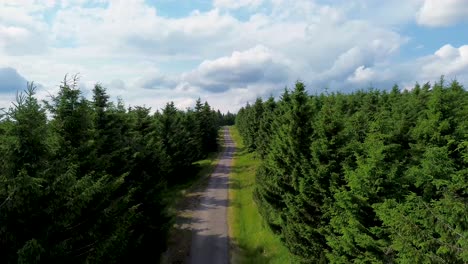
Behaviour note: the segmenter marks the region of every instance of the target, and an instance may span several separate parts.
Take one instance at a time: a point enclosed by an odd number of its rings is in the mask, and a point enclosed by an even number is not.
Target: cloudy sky
[[[277,96],[285,87],[293,85],[297,79],[305,82],[310,92],[337,91],[347,92],[360,88],[374,87],[386,89],[397,83],[402,88],[409,88],[416,82],[434,81],[444,74],[448,80],[456,79],[467,87],[468,81],[468,0],[398,0],[386,1],[362,0],[161,0],[0,0],[0,107],[8,106],[18,89],[24,89],[26,81],[33,81],[40,86],[38,97],[45,98],[56,91],[65,74],[80,74],[80,89],[88,96],[94,84],[99,83],[106,87],[113,98],[121,97],[128,104],[149,106],[159,110],[167,101],[174,101],[179,108],[191,107],[199,96],[221,111],[235,111],[241,106],[257,97]]]

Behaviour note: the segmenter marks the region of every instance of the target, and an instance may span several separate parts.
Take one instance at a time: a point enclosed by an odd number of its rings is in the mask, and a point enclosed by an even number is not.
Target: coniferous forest
[[[416,85],[410,90],[401,90],[396,86],[390,91],[368,90],[345,94],[339,93],[308,95],[303,84],[298,82],[293,90],[286,89],[279,100],[269,99],[265,101],[259,98],[254,104],[248,104],[238,112],[236,124],[246,146],[262,160],[256,175],[255,200],[265,221],[294,255],[298,263],[468,263],[468,93],[456,80],[447,85],[442,78],[435,84]]]
[[[209,153],[217,150],[217,139],[219,126],[234,123],[234,114],[224,115],[213,110],[207,102],[203,104],[198,100],[194,109],[182,111],[169,102],[161,111],[153,113],[146,107],[125,107],[123,102],[112,103],[105,89],[99,85],[94,86],[92,99],[86,99],[76,87],[76,80],[68,81],[64,80],[58,93],[45,102],[38,102],[32,83],[23,93],[19,94],[13,106],[2,114],[0,125],[0,263],[145,263],[158,261],[160,253],[165,250],[167,233],[174,217],[168,211],[171,188],[185,182],[196,175],[199,169],[193,162],[203,158]]]

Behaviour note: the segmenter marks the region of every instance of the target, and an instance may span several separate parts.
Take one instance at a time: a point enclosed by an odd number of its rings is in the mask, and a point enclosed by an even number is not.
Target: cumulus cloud
[[[17,70],[12,68],[9,67],[5,68],[0,68],[0,93],[13,93],[19,91],[21,91],[25,89],[27,84],[27,80],[16,71]]]
[[[416,82],[424,83],[428,81],[432,82],[437,81],[442,74],[451,79],[456,79],[462,83],[468,82],[468,75],[465,73],[468,72],[468,45],[464,45],[457,48],[449,44],[445,44],[431,55],[424,56],[412,61],[390,64],[379,64],[372,67],[367,67],[363,65],[359,66],[355,70],[347,79],[348,83],[355,85],[371,85],[380,88],[389,88],[394,84],[400,84],[411,87]]]
[[[422,25],[431,26],[446,26],[454,24],[461,21],[466,21],[468,16],[468,4],[466,0],[446,0],[442,1],[438,0],[425,0],[423,5],[419,11],[417,15],[417,22]]]
[[[374,78],[375,74],[375,71],[370,68],[366,68],[366,67],[362,65],[357,68],[356,69],[352,75],[353,76],[348,77],[348,79],[350,82],[357,83],[369,82],[370,81]]]
[[[145,77],[138,81],[137,87],[138,86],[147,89],[174,89],[178,85],[178,81],[176,78],[158,73]]]
[[[84,0],[28,0],[10,1],[0,1],[0,67],[13,67],[30,79],[44,84],[44,92],[54,92],[65,74],[80,73],[81,81],[88,92],[95,83],[102,82],[112,96],[119,96],[131,104],[145,104],[157,109],[169,100],[185,108],[199,97],[224,110],[235,110],[247,101],[253,101],[258,96],[276,95],[287,85],[299,79],[304,81],[310,90],[327,87],[331,90],[349,91],[369,84],[392,87],[393,82],[408,82],[432,80],[443,74],[466,78],[466,47],[445,45],[436,51],[427,50],[427,55],[408,61],[400,57],[400,50],[413,40],[401,32],[400,27],[415,20],[422,25],[443,25],[452,24],[462,20],[464,7],[456,0],[441,1],[419,0],[397,0],[377,3],[371,0],[350,1],[270,0],[212,0],[211,9],[202,11],[194,10],[184,15],[173,17],[161,14],[157,1],[153,3],[142,0],[100,0],[96,1]]]
[[[215,9],[205,12],[194,11],[190,15],[180,18],[171,18],[158,16],[156,8],[149,6],[142,0],[133,0],[129,1],[112,1],[106,6],[102,7],[84,8],[80,6],[74,6],[57,12],[52,31],[53,35],[56,39],[73,42],[80,46],[102,47],[101,52],[108,55],[117,53],[121,56],[136,56],[140,54],[149,55],[154,58],[164,58],[168,59],[179,58],[201,58],[212,55],[215,50],[225,51],[229,49],[223,45],[219,37],[232,31],[234,26],[238,21],[228,14],[221,15],[219,10]]]
[[[466,74],[468,71],[468,45],[463,45],[457,48],[450,45],[451,44],[446,44],[434,53],[434,55],[425,58],[421,60],[421,73],[422,77],[432,78],[436,75],[443,75],[455,77],[455,76],[459,76],[465,80],[466,80],[468,76]]]
[[[213,60],[207,60],[202,62],[195,71],[191,72],[184,76],[184,79],[193,84],[212,92],[223,92],[232,88],[245,87],[249,84],[264,83],[283,83],[288,80],[288,70],[287,66],[274,56],[273,52],[264,46],[257,46],[242,52],[234,51],[231,56],[223,57]]]
[[[265,1],[263,0],[214,0],[213,4],[215,7],[229,9],[238,9],[244,7],[254,8],[259,6]]]
[[[39,14],[48,8],[48,5],[43,5],[36,1],[28,0],[30,1],[23,0],[21,1],[4,1],[0,2],[0,51],[2,50],[8,54],[14,55],[37,54],[45,52],[47,48],[48,35],[46,34],[47,26]]]

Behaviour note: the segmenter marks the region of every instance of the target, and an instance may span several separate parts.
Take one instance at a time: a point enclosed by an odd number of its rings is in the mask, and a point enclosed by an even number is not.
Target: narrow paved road
[[[230,136],[228,128],[224,128],[225,149],[221,155],[218,164],[210,178],[209,183],[207,187],[202,194],[200,203],[193,213],[193,229],[190,256],[190,263],[195,264],[218,264],[229,263],[229,243],[227,219],[229,172],[230,174],[232,160],[235,149],[234,144]]]

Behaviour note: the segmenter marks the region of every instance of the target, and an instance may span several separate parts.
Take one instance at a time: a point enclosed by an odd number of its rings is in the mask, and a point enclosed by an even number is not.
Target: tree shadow
[[[213,230],[210,223],[210,230],[204,227],[212,220],[205,215],[211,215],[210,210],[220,210],[221,213],[226,207],[226,214],[228,206],[240,206],[232,204],[228,198],[224,198],[224,190],[227,194],[229,189],[235,189],[244,188],[238,180],[227,177],[232,171],[232,159],[239,155],[243,155],[247,149],[235,147],[232,139],[225,136],[225,148],[223,152],[220,156],[220,161],[214,170],[206,187],[203,192],[198,192],[191,196],[192,202],[191,207],[178,216],[176,223],[170,235],[172,243],[169,247],[169,252],[161,263],[192,263],[196,264],[225,263],[269,263],[272,259],[264,254],[263,248],[257,248],[251,249],[237,245],[233,240],[228,237],[227,230],[221,232],[219,229]],[[239,172],[247,166],[237,167],[234,172]],[[241,256],[243,259],[236,260],[231,256]],[[228,228],[227,223],[221,229]]]
[[[228,264],[230,257],[229,246],[231,242],[228,236],[209,234],[202,234],[206,230],[192,230],[192,243],[190,253],[187,257],[185,263],[198,264],[207,264],[211,263],[222,264]]]
[[[210,230],[203,228],[194,228],[192,224],[204,222],[203,220],[195,217],[178,217],[178,224],[174,226],[170,235],[170,243],[167,250],[161,258],[161,263],[168,264],[192,264],[229,263],[229,246],[231,243],[229,237],[219,235],[203,234]]]

